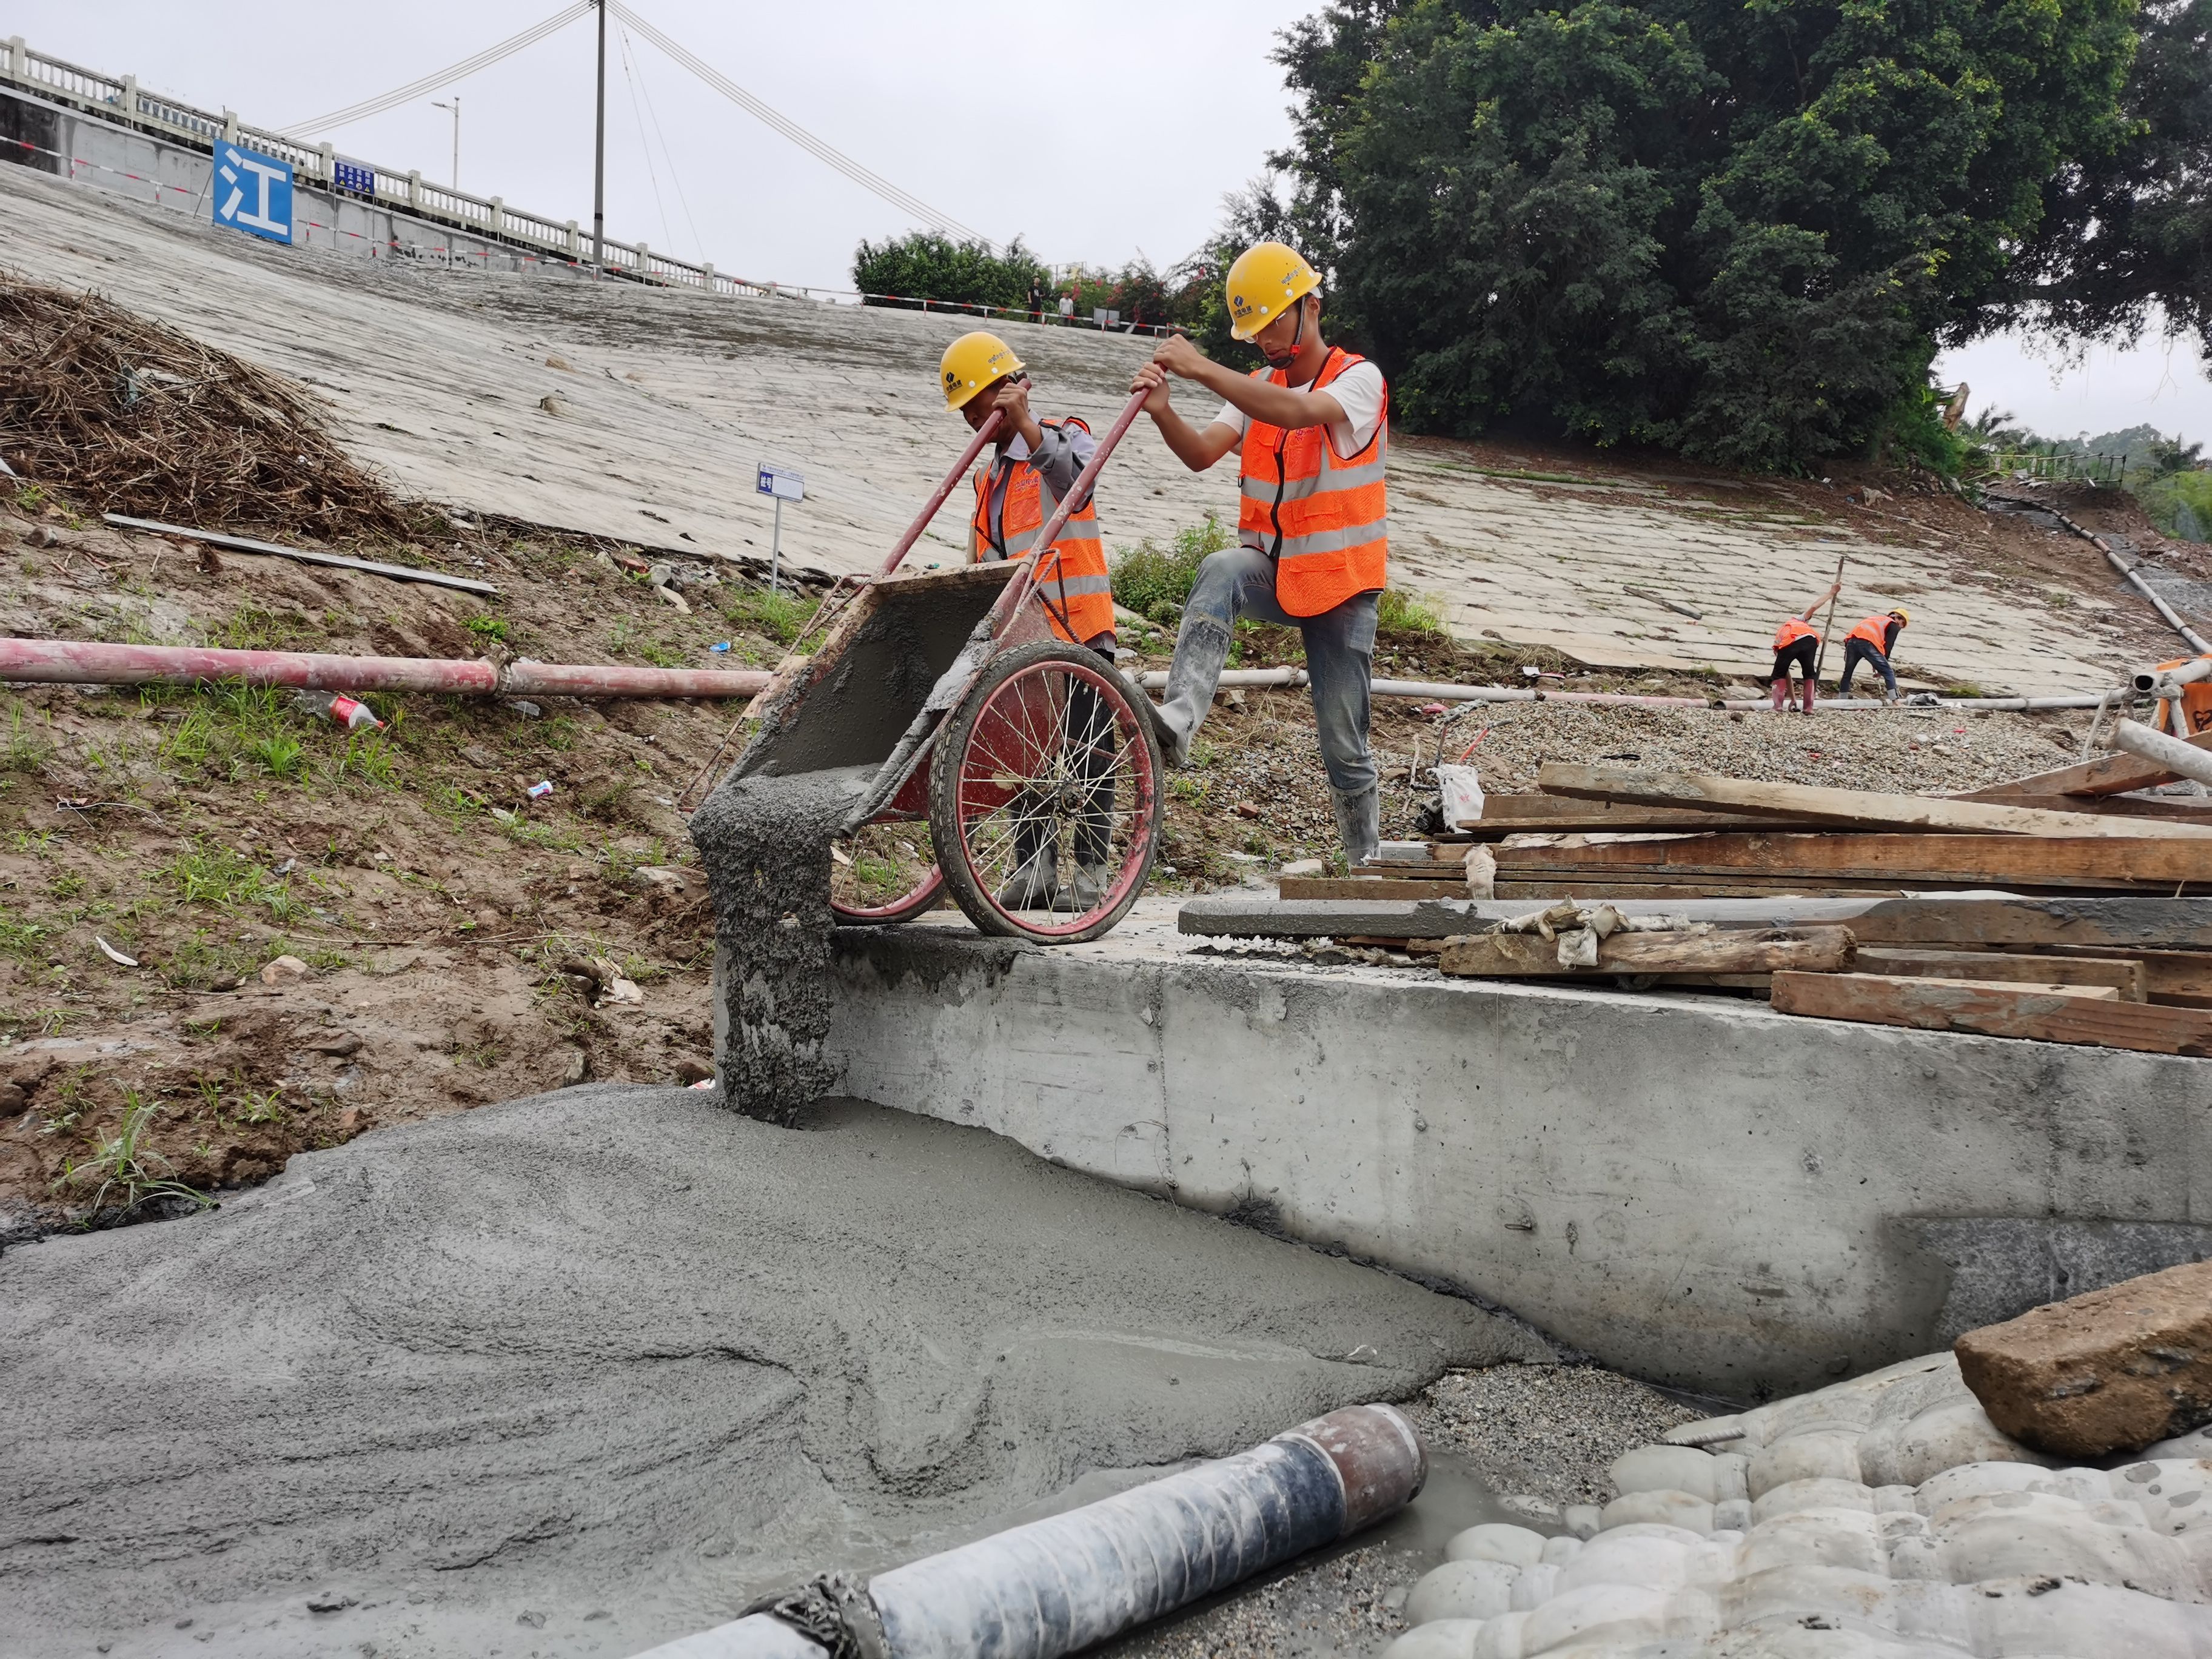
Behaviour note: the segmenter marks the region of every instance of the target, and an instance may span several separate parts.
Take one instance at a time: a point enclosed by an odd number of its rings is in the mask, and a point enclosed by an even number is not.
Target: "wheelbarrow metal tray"
[[[764,693],[757,733],[737,766],[739,775],[764,771],[776,776],[881,763],[888,757],[1017,568],[1012,562],[993,562],[876,581],[860,591],[836,620],[812,655],[778,671],[778,682]],[[1025,606],[1017,623],[1029,623],[1036,607]]]

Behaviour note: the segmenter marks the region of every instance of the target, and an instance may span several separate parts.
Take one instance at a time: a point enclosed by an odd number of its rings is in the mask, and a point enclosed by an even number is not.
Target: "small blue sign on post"
[[[238,229],[264,239],[289,244],[293,240],[293,168],[286,161],[225,142],[217,143],[215,155],[216,186],[213,191],[213,221],[216,225]]]
[[[805,499],[804,474],[763,462],[757,466],[757,492],[769,495],[775,501],[775,524],[772,542],[770,586],[780,586],[780,544],[781,509],[785,501],[799,501]]]
[[[334,183],[338,189],[371,198],[374,197],[376,191],[376,173],[370,165],[342,158],[336,158],[333,164]]]

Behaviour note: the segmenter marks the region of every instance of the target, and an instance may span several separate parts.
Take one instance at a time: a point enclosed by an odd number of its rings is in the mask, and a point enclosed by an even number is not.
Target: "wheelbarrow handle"
[[[1003,410],[994,410],[980,428],[976,429],[963,453],[892,548],[878,574],[884,578],[891,574],[918,541],[951,492],[988,443],[994,438],[1006,418]]]
[[[1036,535],[1032,544],[1039,552],[1018,562],[1017,572],[992,608],[988,620],[994,636],[1003,632],[1004,625],[1036,590],[1036,572],[1043,556],[1042,550],[1052,547],[1077,506],[1088,499],[1106,462],[1141,411],[1150,391],[1142,389],[1132,394],[1127,403],[1097,443],[1092,457]]]

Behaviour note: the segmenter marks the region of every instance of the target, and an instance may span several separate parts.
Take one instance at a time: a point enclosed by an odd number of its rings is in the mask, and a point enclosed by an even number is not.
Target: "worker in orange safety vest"
[[[1831,586],[1800,612],[1782,622],[1772,640],[1775,656],[1770,679],[1772,712],[1785,713],[1790,665],[1796,665],[1801,680],[1801,711],[1808,715],[1814,711],[1819,647],[1822,632],[1811,625],[1811,618],[1818,610],[1840,592],[1840,581]]]
[[[1347,864],[1357,866],[1376,852],[1381,828],[1377,776],[1369,743],[1372,659],[1379,593],[1386,585],[1388,520],[1384,476],[1389,391],[1378,367],[1323,338],[1319,276],[1303,257],[1279,242],[1261,242],[1231,265],[1225,286],[1233,336],[1255,345],[1267,365],[1248,374],[1211,361],[1187,337],[1165,338],[1131,383],[1170,450],[1193,471],[1206,471],[1234,449],[1241,460],[1237,546],[1212,554],[1202,563],[1183,613],[1164,697],[1153,714],[1164,750],[1172,764],[1187,764],[1192,737],[1208,713],[1239,616],[1300,629],[1318,733]],[[1185,419],[1170,403],[1170,376],[1190,381],[1224,399],[1219,413],[1202,428]]]
[[[1896,702],[1899,694],[1896,677],[1890,661],[1897,637],[1910,623],[1910,611],[1900,607],[1863,618],[1846,636],[1844,665],[1838,690],[1839,696],[1848,696],[1856,670],[1861,662],[1868,663],[1881,675],[1885,685],[1885,701]]]
[[[1004,340],[977,331],[955,340],[941,356],[939,377],[946,404],[978,431],[994,410],[1004,416],[991,459],[974,474],[975,497],[971,520],[971,561],[978,562],[1036,556],[1036,538],[1097,451],[1088,427],[1076,417],[1042,421],[1030,410],[1030,384],[1024,363]],[[1111,714],[1094,692],[1078,682],[1071,690],[1061,733],[1077,773],[1088,785],[1073,810],[1073,875],[1065,890],[1059,881],[1059,810],[1053,801],[1021,796],[1011,804],[1015,823],[1009,875],[996,895],[1007,909],[1090,909],[1102,898],[1111,881],[1110,844],[1113,805]],[[1094,499],[1083,500],[1040,560],[1034,592],[1055,636],[1115,660],[1116,644],[1109,574]]]

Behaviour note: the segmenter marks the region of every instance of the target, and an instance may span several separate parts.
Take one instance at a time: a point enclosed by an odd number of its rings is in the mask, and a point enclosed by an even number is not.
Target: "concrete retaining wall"
[[[1401,973],[1032,950],[949,929],[915,927],[840,934],[841,1004],[832,1035],[854,1096],[995,1131],[1062,1164],[1217,1212],[1237,1211],[1304,1239],[1451,1282],[1521,1313],[1563,1340],[1641,1375],[1740,1398],[1802,1389],[1931,1349],[1963,1327],[2152,1267],[2212,1254],[2212,1061],[1789,1018],[1750,1000],[1446,981]]]
[[[194,216],[213,227],[208,186],[213,164],[210,155],[0,86],[0,159]],[[422,263],[505,271],[568,273],[566,265],[527,256],[502,243],[296,181],[294,195],[294,245],[350,252],[367,258],[402,258]]]

